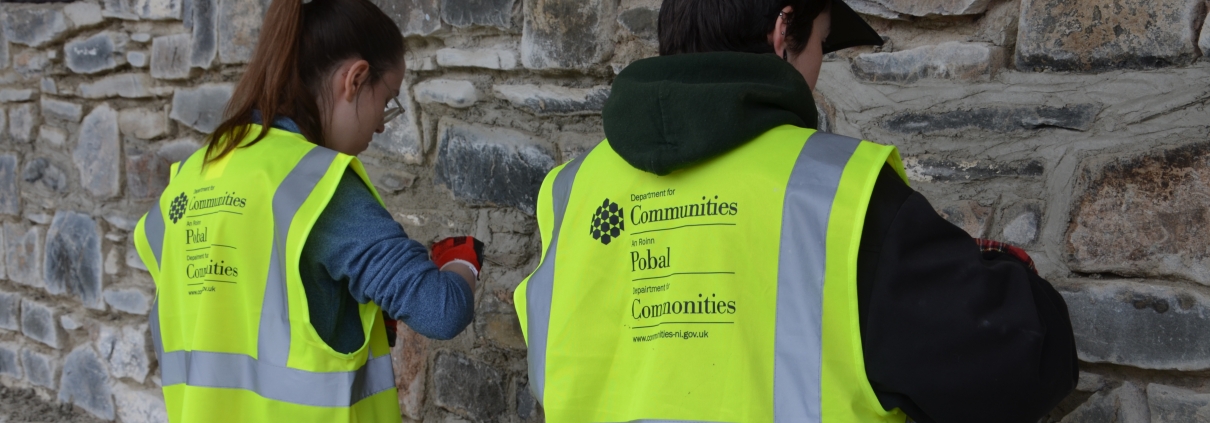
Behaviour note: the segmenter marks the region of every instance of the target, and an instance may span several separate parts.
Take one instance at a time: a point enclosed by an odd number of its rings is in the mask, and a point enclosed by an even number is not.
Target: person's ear
[[[782,10],[777,19],[773,31],[768,36],[769,43],[773,46],[775,54],[779,57],[786,58],[788,46],[786,41],[788,26],[788,19],[792,16],[793,10],[792,6],[786,6]]]
[[[360,59],[352,63],[352,64],[346,71],[341,79],[341,85],[342,91],[340,95],[343,100],[347,102],[353,102],[356,98],[360,90],[369,79],[370,66],[366,60]]]

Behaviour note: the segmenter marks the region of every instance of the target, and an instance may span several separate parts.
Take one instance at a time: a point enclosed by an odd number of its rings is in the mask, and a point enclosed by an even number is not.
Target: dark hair
[[[368,61],[370,69],[367,87],[381,80],[383,73],[402,65],[405,51],[403,35],[394,21],[368,0],[314,0],[306,4],[299,0],[273,0],[266,13],[255,52],[226,109],[226,118],[208,139],[207,162],[218,159],[232,152],[249,133],[254,111],[258,109],[265,124],[251,144],[258,142],[266,136],[271,123],[279,116],[288,116],[297,123],[303,135],[312,142],[324,146],[321,113],[317,99],[326,96],[327,78],[343,60],[357,58]]]
[[[811,36],[813,20],[831,5],[831,0],[664,0],[659,13],[658,26],[660,55],[668,55],[724,51],[758,53],[773,53],[773,46],[768,43],[768,34],[774,30],[779,13],[787,6],[793,6],[793,14],[787,17],[787,48],[796,54],[804,49]]]

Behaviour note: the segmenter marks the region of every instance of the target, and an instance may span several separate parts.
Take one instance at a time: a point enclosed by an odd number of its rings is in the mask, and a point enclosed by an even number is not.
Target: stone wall
[[[817,91],[826,130],[899,146],[913,181],[941,213],[973,235],[1004,240],[1025,247],[1069,301],[1083,369],[1078,390],[1048,417],[1048,422],[1186,422],[1210,420],[1210,242],[1210,119],[1210,39],[1205,0],[849,0],[888,39],[884,47],[852,50],[828,57]],[[0,246],[0,385],[30,389],[44,401],[72,403],[101,419],[135,422],[164,420],[164,412],[146,319],[154,286],[132,248],[131,229],[166,185],[168,165],[192,152],[219,121],[222,108],[252,51],[266,3],[259,0],[108,0],[50,4],[4,4],[0,45]],[[398,23],[408,38],[407,111],[362,156],[393,214],[413,238],[423,242],[469,233],[489,243],[474,324],[452,341],[430,341],[405,329],[394,355],[404,420],[538,422],[543,412],[528,392],[524,347],[511,299],[516,285],[537,264],[540,242],[532,215],[537,187],[546,171],[602,140],[600,113],[614,75],[632,61],[654,54],[658,0],[376,0]]]

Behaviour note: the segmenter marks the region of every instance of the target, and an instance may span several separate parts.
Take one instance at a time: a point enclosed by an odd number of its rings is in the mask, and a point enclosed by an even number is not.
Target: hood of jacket
[[[783,124],[816,129],[818,119],[816,106],[809,87],[800,73],[786,62],[770,54],[716,52],[655,57],[633,62],[617,76],[603,111],[604,131],[613,149],[633,167],[660,175],[665,175],[724,154]]]

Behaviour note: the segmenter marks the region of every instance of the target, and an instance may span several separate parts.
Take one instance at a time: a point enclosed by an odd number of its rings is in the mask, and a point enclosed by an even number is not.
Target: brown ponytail
[[[306,5],[300,0],[273,0],[266,13],[255,52],[226,109],[226,118],[208,139],[207,162],[222,158],[236,149],[239,141],[249,136],[254,110],[259,110],[264,124],[262,130],[248,146],[264,138],[271,123],[279,116],[288,116],[296,122],[305,138],[319,145],[324,145],[321,114],[317,99],[326,93],[326,79],[342,61],[351,58],[362,58],[370,64],[370,77],[367,86],[377,83],[385,72],[401,65],[405,50],[404,40],[398,26],[376,6],[367,0],[314,0]]]

